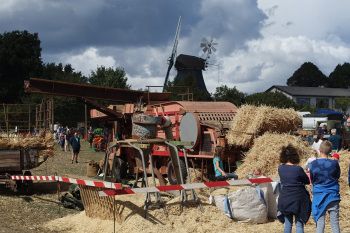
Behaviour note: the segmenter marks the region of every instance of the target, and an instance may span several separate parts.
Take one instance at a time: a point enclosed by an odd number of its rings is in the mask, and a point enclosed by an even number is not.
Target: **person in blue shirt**
[[[328,139],[328,141],[332,143],[332,150],[335,151],[339,151],[341,148],[342,141],[341,136],[337,134],[337,130],[336,129],[332,129],[331,131],[331,135]]]
[[[318,159],[314,161],[310,164],[310,174],[313,186],[312,214],[314,219],[316,222],[316,233],[323,233],[325,226],[325,217],[327,211],[330,216],[331,229],[333,233],[340,233],[339,220],[339,204],[340,200],[339,187],[340,169],[338,160],[333,160],[328,158],[332,151],[332,145],[329,141],[325,141],[321,143],[320,150],[320,155]]]
[[[78,135],[78,132],[75,132],[73,137],[70,138],[70,143],[72,147],[73,152],[72,155],[72,165],[74,161],[77,163],[78,163],[78,153],[79,155],[81,145],[80,144],[80,139]]]
[[[223,147],[217,146],[215,149],[215,155],[214,153],[213,163],[215,175],[215,179],[218,180],[237,179],[238,179],[238,176],[236,174],[232,173],[227,173],[224,171],[222,159],[223,157]]]
[[[300,162],[300,158],[297,149],[291,145],[289,145],[281,149],[280,160],[281,164],[278,169],[278,172],[280,177],[281,187],[280,194],[278,200],[278,214],[277,218],[284,224],[284,233],[292,233],[293,218],[296,225],[296,233],[304,233],[304,226],[308,221],[311,214],[311,206],[310,195],[304,186],[310,183],[309,179],[302,167],[298,165]]]

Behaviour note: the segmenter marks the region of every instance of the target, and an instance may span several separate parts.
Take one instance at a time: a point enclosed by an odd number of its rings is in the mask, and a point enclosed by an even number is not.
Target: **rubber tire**
[[[169,183],[173,185],[178,184],[177,179],[175,177],[175,173],[173,165],[171,159],[168,163],[167,168],[167,174],[169,182]],[[186,184],[187,176],[187,171],[185,163],[181,158],[180,161],[180,169],[182,172],[184,181]]]

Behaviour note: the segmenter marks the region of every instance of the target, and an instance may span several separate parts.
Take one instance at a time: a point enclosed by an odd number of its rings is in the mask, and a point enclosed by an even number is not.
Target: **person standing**
[[[337,152],[338,151],[341,149],[341,143],[342,145],[341,140],[342,142],[341,137],[341,136],[337,134],[337,130],[336,129],[332,129],[331,131],[331,135],[328,139],[328,141],[332,143],[332,150]]]
[[[62,150],[63,151],[64,151],[65,143],[65,137],[66,137],[64,133],[65,132],[61,132],[59,138],[59,144]]]
[[[321,123],[318,130],[318,134],[321,135],[327,135],[328,133],[328,131],[327,124],[323,123]]]
[[[311,147],[312,147],[313,150],[317,152],[318,155],[320,153],[319,150],[321,144],[323,140],[323,135],[319,134],[318,134],[315,139]]]
[[[88,140],[90,147],[91,148],[92,148],[93,136],[94,138],[92,126],[90,126],[88,132]]]
[[[68,129],[66,132],[65,137],[65,152],[70,151],[70,139],[72,135],[71,134],[71,130]]]
[[[279,177],[280,175],[281,189],[280,194],[278,200],[278,214],[277,218],[284,224],[284,233],[292,233],[293,218],[296,225],[296,233],[304,233],[304,226],[307,222],[311,214],[311,206],[310,195],[304,186],[310,183],[309,179],[302,167],[298,166],[300,160],[298,152],[296,148],[291,145],[287,145],[289,146],[283,148],[280,156],[280,160],[281,164],[278,169]]]
[[[333,160],[328,158],[332,151],[332,144],[328,141],[323,141],[320,147],[320,158],[314,161],[310,165],[310,174],[312,182],[313,188],[312,214],[316,224],[316,233],[323,233],[325,226],[325,217],[327,211],[330,216],[330,220],[332,231],[334,233],[340,233],[339,220],[339,205],[340,199],[339,188],[340,168],[339,164],[337,160]]]
[[[72,154],[72,165],[74,162],[74,160],[77,164],[78,162],[78,153],[79,155],[81,145],[80,144],[80,139],[77,132],[75,132],[73,137],[70,138],[70,145],[71,143],[73,153]]]

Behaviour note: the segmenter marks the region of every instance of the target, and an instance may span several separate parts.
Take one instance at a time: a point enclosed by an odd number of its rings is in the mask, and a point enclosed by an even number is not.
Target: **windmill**
[[[205,56],[205,60],[207,61],[210,57],[212,53],[216,52],[216,50],[215,46],[219,44],[216,41],[215,43],[213,38],[212,37],[210,41],[205,38],[203,38],[200,44],[200,48],[202,48],[202,50]]]
[[[166,75],[163,87],[163,91],[164,93],[169,77],[170,71],[172,68],[174,64],[175,59],[177,51],[177,48],[179,36],[181,25],[181,17],[180,15],[178,22],[176,31],[174,40],[174,44],[173,47],[172,52],[168,60],[168,64],[169,64]]]
[[[209,63],[209,59],[211,55],[211,54],[216,52],[216,50],[215,46],[219,44],[216,41],[215,43],[213,38],[212,37],[210,41],[205,38],[202,38],[202,40],[200,44],[200,49],[201,47],[205,58],[205,65],[206,69],[208,66],[213,66],[217,67],[218,73],[218,83],[220,83],[220,74],[221,64],[219,63],[215,64],[215,62]]]

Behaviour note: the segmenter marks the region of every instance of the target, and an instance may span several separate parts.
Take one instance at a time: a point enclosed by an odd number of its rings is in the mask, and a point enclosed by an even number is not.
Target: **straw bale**
[[[232,145],[248,149],[252,145],[254,138],[267,132],[272,132],[285,133],[297,130],[301,123],[301,120],[297,113],[294,109],[282,109],[266,106],[258,106],[245,105],[238,109],[237,113],[234,118],[227,136],[228,143]]]
[[[50,157],[54,155],[54,139],[52,133],[42,132],[37,136],[27,135],[17,135],[13,134],[9,135],[5,134],[0,135],[0,148],[3,149],[13,149],[17,150],[24,149],[38,149],[39,151],[39,156],[43,156],[45,158]]]
[[[239,166],[236,172],[239,177],[243,178],[252,173],[256,169],[260,169],[264,175],[277,175],[277,169],[280,163],[279,159],[282,148],[290,144],[294,146],[298,150],[301,161],[305,161],[309,157],[313,155],[314,153],[310,147],[306,143],[302,141],[300,137],[295,136],[287,134],[265,133],[264,135],[254,140],[254,144],[252,148],[247,152],[243,160],[243,164]]]

